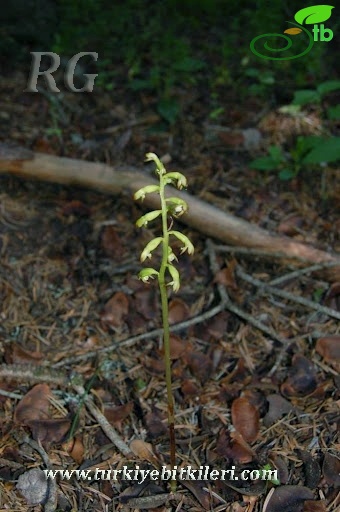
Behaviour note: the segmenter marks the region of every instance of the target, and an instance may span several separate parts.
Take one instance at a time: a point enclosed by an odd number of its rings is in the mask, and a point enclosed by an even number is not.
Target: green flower
[[[173,235],[178,239],[184,244],[181,248],[181,254],[183,254],[186,250],[188,253],[189,254],[193,254],[194,252],[194,247],[190,240],[189,240],[187,236],[177,231],[169,231],[169,234]]]
[[[145,198],[146,194],[155,192],[159,192],[160,188],[158,185],[148,185],[144,187],[135,192],[134,197],[135,200],[139,200],[140,199],[143,201]]]
[[[148,213],[139,218],[136,222],[137,227],[146,227],[148,223],[149,222],[157,218],[162,212],[162,210],[156,210]]]
[[[151,259],[152,255],[152,251],[156,249],[162,241],[163,239],[163,237],[156,237],[156,238],[150,241],[145,247],[141,254],[140,260],[143,262],[148,258],[149,259]]]
[[[180,278],[178,270],[172,265],[170,263],[167,267],[172,278],[172,281],[168,283],[169,286],[170,284],[175,292],[176,292],[179,290],[180,286]]]
[[[141,270],[138,275],[138,278],[145,283],[149,283],[148,282],[150,278],[153,279],[154,277],[159,275],[159,272],[152,268],[145,268]]]

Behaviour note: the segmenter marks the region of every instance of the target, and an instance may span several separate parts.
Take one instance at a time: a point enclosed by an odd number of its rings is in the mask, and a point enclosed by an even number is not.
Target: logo
[[[37,86],[37,81],[39,76],[43,76],[46,82],[47,87],[50,92],[60,93],[52,74],[59,68],[61,60],[59,55],[53,52],[42,52],[34,51],[30,52],[33,58],[27,87],[23,92],[39,92]],[[73,81],[75,70],[79,60],[86,55],[90,55],[95,62],[98,58],[98,53],[94,52],[79,52],[72,57],[68,62],[64,75],[64,82],[67,89],[73,92],[79,93],[82,92],[92,92],[97,74],[89,74],[85,73],[83,75],[86,79],[84,86],[81,88],[75,88]],[[46,71],[40,71],[41,60],[42,56],[47,56],[51,58],[52,64]]]
[[[294,26],[285,30],[283,34],[271,33],[260,35],[251,40],[250,46],[250,50],[258,57],[269,60],[289,60],[299,58],[307,54],[312,48],[315,42],[328,42],[332,40],[333,36],[333,31],[322,24],[331,17],[331,12],[334,6],[326,5],[316,5],[301,9],[295,14],[294,18],[297,23],[287,21],[287,23]],[[289,50],[292,46],[293,42],[290,36],[296,36],[303,33],[307,36],[307,48],[295,55],[284,57],[261,53],[255,46],[259,47],[258,41],[264,38],[266,39],[263,45],[264,49],[275,54]],[[269,45],[268,38],[282,38],[286,41],[286,45],[281,48],[274,48]],[[309,25],[313,25],[311,31],[304,27],[303,24]]]

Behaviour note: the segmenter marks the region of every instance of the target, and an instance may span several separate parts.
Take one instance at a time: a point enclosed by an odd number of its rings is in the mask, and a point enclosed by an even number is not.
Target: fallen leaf
[[[71,426],[71,421],[66,418],[59,418],[55,419],[51,418],[52,419],[30,420],[25,423],[32,430],[32,436],[35,440],[40,442],[46,449],[52,444],[54,443],[58,444],[64,441],[65,437]]]
[[[267,400],[269,404],[268,412],[263,419],[263,423],[266,427],[270,427],[272,425],[277,421],[285,414],[289,413],[293,409],[293,405],[287,400],[280,395],[276,394],[272,394],[267,396]]]
[[[300,397],[310,395],[315,390],[317,385],[316,372],[313,363],[303,356],[299,354],[294,354],[292,361],[292,373],[280,387],[282,394],[288,397],[293,396]]]
[[[70,216],[72,215],[78,217],[86,217],[90,216],[91,212],[91,210],[89,207],[79,200],[73,200],[64,204],[61,210],[61,214],[64,216]]]
[[[136,440],[131,441],[130,446],[131,451],[136,455],[139,459],[147,461],[154,465],[158,466],[158,460],[155,455],[151,444],[146,442],[139,439],[134,439]]]
[[[63,445],[63,447],[75,461],[79,465],[83,462],[84,458],[85,448],[82,441],[81,437],[76,436],[76,437],[67,442]]]
[[[29,421],[36,420],[49,419],[49,411],[51,391],[47,384],[37,384],[31,389],[30,389],[17,405],[14,414],[14,422],[23,425],[28,425]]]
[[[330,288],[327,292],[324,298],[324,304],[329,307],[336,310],[336,311],[340,311],[340,282],[334,282]]]
[[[242,435],[237,432],[233,432],[229,433],[226,429],[222,429],[219,433],[217,442],[216,447],[216,451],[219,455],[224,457],[229,460],[242,464],[246,464],[252,461],[255,457],[255,453],[243,438]]]
[[[125,404],[111,407],[107,406],[104,407],[104,414],[106,418],[110,423],[114,425],[120,430],[121,430],[122,423],[131,413],[133,409],[133,402],[128,402]]]
[[[173,334],[170,334],[170,356],[172,360],[179,359],[183,354],[187,347],[187,343],[178,336]],[[162,355],[164,355],[164,346],[161,351]]]
[[[323,500],[318,501],[310,500],[306,500],[304,503],[303,512],[327,512],[326,506],[326,502]]]
[[[251,404],[247,398],[243,397],[239,397],[232,402],[231,411],[232,423],[236,430],[241,434],[245,441],[249,442],[253,442],[257,439],[259,432],[259,415],[258,411],[255,406]]]
[[[305,480],[305,484],[308,488],[313,489],[317,488],[320,481],[321,475],[321,471],[320,466],[317,460],[313,458],[310,452],[303,450],[298,451],[300,457],[303,462],[304,466]]]
[[[169,303],[169,321],[170,325],[174,324],[179,323],[189,318],[190,310],[188,305],[182,300],[178,298],[174,298],[176,299],[172,299]]]
[[[147,287],[143,286],[143,287],[135,291],[134,295],[136,311],[143,316],[145,320],[154,320],[159,314],[158,304],[157,300],[157,296],[155,288],[149,286]]]
[[[281,221],[277,229],[278,233],[288,236],[293,236],[299,234],[300,234],[302,226],[303,226],[303,219],[301,216],[295,215],[291,215],[291,216]]]
[[[185,379],[181,384],[181,391],[183,394],[185,398],[195,398],[200,396],[200,390],[193,380],[189,379]]]
[[[101,246],[105,253],[109,258],[116,259],[120,260],[124,251],[124,249],[121,238],[115,227],[111,225],[105,226],[101,234]]]
[[[43,358],[43,354],[39,352],[31,351],[27,351],[20,346],[20,345],[16,343],[12,343],[6,346],[4,356],[6,364],[28,364],[39,365]]]
[[[323,476],[328,484],[334,486],[335,488],[340,487],[340,459],[334,455],[327,452],[324,457],[322,469]]]
[[[273,492],[268,495],[264,503],[262,512],[302,512],[304,500],[313,500],[314,496],[313,492],[309,489],[307,487],[295,485],[286,485],[273,489]]]
[[[210,358],[206,355],[199,352],[195,352],[185,352],[183,355],[183,359],[187,364],[190,370],[195,377],[202,383],[206,382],[210,378],[212,370],[212,362]]]
[[[212,500],[209,493],[204,490],[207,486],[207,481],[197,481],[185,480],[181,480],[181,484],[189,490],[195,497],[202,507],[206,510],[211,510],[213,506]]]
[[[316,352],[322,356],[327,362],[340,362],[340,336],[327,336],[318,339],[316,345]]]
[[[236,282],[235,275],[235,270],[237,263],[238,262],[234,259],[229,262],[227,266],[216,273],[214,280],[215,283],[221,284],[225,286],[227,288],[234,291],[238,289],[238,286]]]
[[[122,292],[116,292],[109,300],[105,305],[103,310],[101,314],[101,322],[106,326],[116,328],[122,327],[127,316],[129,311],[129,302],[128,298],[126,294]]]
[[[147,413],[144,418],[148,433],[153,438],[157,438],[165,435],[168,433],[168,429],[167,425],[163,422],[164,418],[159,410],[153,407],[153,410]]]

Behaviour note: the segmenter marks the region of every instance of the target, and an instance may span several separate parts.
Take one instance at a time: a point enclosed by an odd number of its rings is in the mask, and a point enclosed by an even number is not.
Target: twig
[[[274,286],[281,284],[286,281],[288,281],[300,277],[303,275],[318,271],[327,268],[339,265],[335,262],[324,262],[326,263],[312,265],[303,269],[299,269],[274,279],[269,282],[269,285]]]
[[[283,338],[276,333],[260,321],[255,318],[237,306],[231,301],[227,292],[225,288],[222,284],[217,283],[217,288],[223,304],[226,309],[235,314],[239,317],[245,320],[250,324],[279,342],[284,345],[286,350],[288,342],[290,341],[285,338]],[[209,238],[206,243],[210,264],[211,270],[214,275],[220,270],[217,264],[215,250],[214,245]]]
[[[127,444],[121,439],[119,435],[114,428],[113,428],[105,417],[93,402],[92,398],[87,394],[83,386],[79,385],[73,385],[73,389],[81,396],[84,397],[84,401],[86,406],[92,415],[96,420],[99,424],[103,431],[116,447],[122,454],[128,457],[134,457],[133,454]]]
[[[299,304],[323,314],[327,315],[333,318],[340,320],[340,313],[335,310],[325,306],[316,303],[305,298],[297,296],[291,293],[277,288],[267,284],[251,276],[246,273],[238,266],[236,270],[237,275],[247,282],[265,291],[277,296],[281,297]]]
[[[65,375],[58,373],[52,374],[44,368],[37,366],[11,365],[0,365],[0,378],[8,380],[17,380],[21,381],[39,383],[39,382],[52,384],[58,386],[68,386],[70,383]]]
[[[125,348],[130,347],[141,341],[148,339],[152,339],[160,336],[164,333],[162,328],[156,329],[149,332],[140,334],[115,343],[107,347],[100,348],[94,351],[90,351],[85,354],[64,359],[52,365],[55,368],[64,367],[68,365],[72,365],[83,361],[102,354],[107,354],[113,352],[118,349],[123,347]],[[171,331],[176,332],[183,330],[189,327],[203,322],[213,317],[225,309],[224,305],[220,304],[209,310],[201,314],[180,323],[171,326]]]

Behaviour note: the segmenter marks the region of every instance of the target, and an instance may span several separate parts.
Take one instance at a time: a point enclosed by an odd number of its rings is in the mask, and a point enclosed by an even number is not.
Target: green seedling
[[[188,207],[185,201],[177,197],[165,197],[165,187],[170,184],[180,189],[187,186],[186,176],[178,172],[167,172],[159,158],[153,153],[148,153],[145,161],[153,161],[156,165],[156,171],[159,181],[159,185],[148,185],[137,191],[134,195],[135,200],[144,199],[148,193],[158,193],[160,200],[160,209],[149,212],[138,219],[136,223],[137,227],[146,227],[148,223],[160,217],[162,226],[162,235],[155,238],[148,243],[141,253],[141,263],[152,258],[154,252],[157,248],[161,248],[161,261],[159,270],[151,267],[143,268],[139,273],[139,278],[146,283],[152,279],[157,278],[160,292],[162,315],[165,372],[168,408],[168,419],[170,446],[170,463],[173,470],[176,463],[175,423],[174,418],[174,400],[172,388],[170,348],[170,337],[167,287],[172,287],[173,291],[178,292],[180,285],[180,275],[173,262],[177,260],[169,241],[175,238],[182,243],[181,254],[187,251],[189,255],[194,253],[194,247],[190,240],[182,233],[172,229],[173,218],[178,218],[187,211]],[[176,482],[172,479],[171,486],[173,492],[176,487]]]

